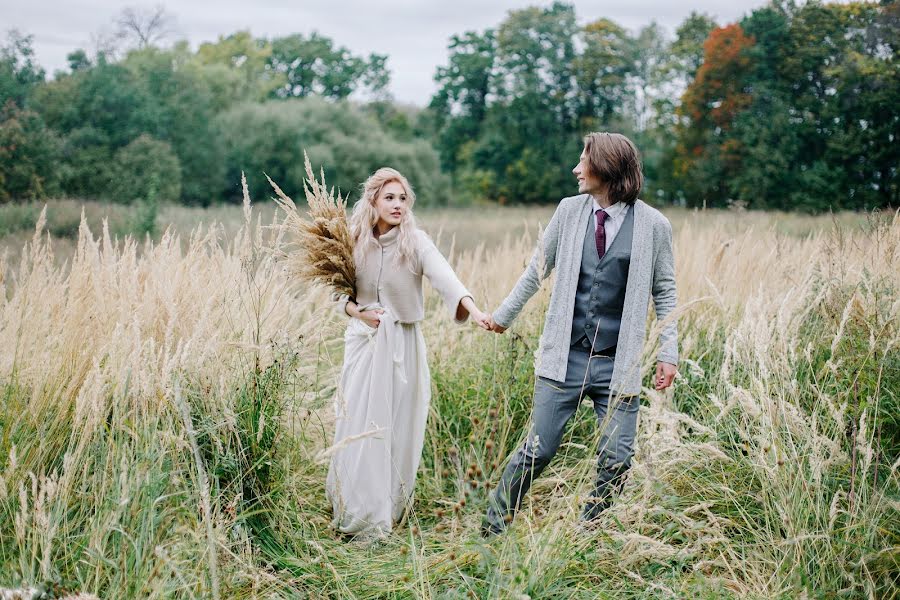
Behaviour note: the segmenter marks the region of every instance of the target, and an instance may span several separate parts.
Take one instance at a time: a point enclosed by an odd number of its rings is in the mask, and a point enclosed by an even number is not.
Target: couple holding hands
[[[483,518],[481,532],[486,538],[506,530],[530,486],[557,453],[566,425],[585,396],[592,400],[600,430],[595,487],[581,514],[586,522],[597,517],[621,485],[633,457],[641,384],[640,361],[645,341],[649,302],[652,297],[658,320],[665,320],[677,305],[671,225],[662,214],[637,198],[644,181],[638,152],[632,141],[618,133],[588,133],[574,173],[580,194],[561,200],[530,262],[509,295],[491,315],[481,311],[432,241],[417,227],[411,210],[416,198],[407,180],[394,169],[380,168],[365,183],[350,220],[357,277],[357,298],[342,297],[339,310],[351,317],[345,333],[345,353],[339,388],[335,400],[336,426],[326,490],[333,507],[335,529],[345,534],[375,539],[387,535],[409,508],[423,445],[431,388],[426,349],[419,324],[424,318],[423,275],[462,324],[470,315],[481,327],[502,334],[554,269],[556,274],[540,344],[530,429],[520,447],[510,456]],[[658,391],[670,386],[675,376],[678,354],[675,322],[662,328],[654,385]]]

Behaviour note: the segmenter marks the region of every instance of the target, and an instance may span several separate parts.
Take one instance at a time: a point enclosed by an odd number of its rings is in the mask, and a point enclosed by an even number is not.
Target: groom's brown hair
[[[599,132],[591,132],[584,137],[584,147],[592,174],[608,186],[608,196],[611,203],[622,202],[634,204],[643,186],[643,177],[639,152],[633,142],[625,136],[617,133]]]

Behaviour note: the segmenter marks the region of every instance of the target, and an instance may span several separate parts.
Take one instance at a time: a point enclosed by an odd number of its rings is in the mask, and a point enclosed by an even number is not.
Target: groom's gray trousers
[[[612,395],[609,389],[615,357],[591,355],[590,351],[575,344],[570,350],[565,382],[561,383],[540,377],[536,380],[535,387],[532,426],[525,442],[512,456],[504,471],[500,482],[490,499],[485,525],[497,531],[504,529],[519,507],[533,480],[538,477],[557,452],[568,422],[585,396],[591,398],[600,430],[596,476],[594,492],[584,508],[583,519],[595,518],[608,505],[610,496],[622,484],[633,454],[639,403],[639,396],[621,397]]]

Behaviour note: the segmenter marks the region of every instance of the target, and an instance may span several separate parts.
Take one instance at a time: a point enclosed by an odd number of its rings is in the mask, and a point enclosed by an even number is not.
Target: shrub
[[[299,197],[304,176],[303,150],[307,151],[315,169],[324,168],[327,181],[334,184],[344,195],[356,199],[358,187],[367,176],[383,165],[394,167],[407,176],[416,191],[418,200],[423,205],[446,204],[449,194],[448,180],[440,171],[438,155],[425,140],[400,141],[386,132],[375,120],[348,102],[331,103],[318,98],[272,101],[261,104],[242,104],[220,115],[217,122],[225,146],[228,180],[235,183],[230,195],[233,199],[239,197],[239,183],[241,171],[246,173],[251,195],[260,199],[272,194],[262,173],[267,173],[290,196]]]
[[[145,134],[138,137],[115,154],[114,165],[115,179],[112,184],[113,197],[119,202],[130,204],[137,200],[146,202],[167,201],[177,201],[181,194],[181,168],[177,157],[168,143],[157,140]]]

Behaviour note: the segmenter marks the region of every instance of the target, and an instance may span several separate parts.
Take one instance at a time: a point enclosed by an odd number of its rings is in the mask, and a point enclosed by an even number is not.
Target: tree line
[[[63,195],[130,202],[150,198],[201,204],[238,198],[240,171],[246,171],[254,197],[268,196],[263,171],[290,190],[302,187],[302,150],[325,169],[329,181],[349,193],[376,167],[388,163],[407,173],[425,203],[488,201],[504,203],[547,203],[573,193],[571,170],[587,130],[621,131],[635,140],[642,152],[647,183],[642,196],[652,202],[702,206],[738,206],[811,211],[897,207],[898,201],[900,70],[896,61],[900,15],[899,2],[803,3],[777,0],[728,25],[693,12],[671,36],[653,23],[633,33],[603,17],[581,25],[573,6],[563,3],[511,11],[497,27],[455,35],[448,42],[449,58],[434,74],[437,90],[426,108],[398,106],[390,97],[386,55],[357,56],[319,33],[260,39],[243,30],[191,50],[185,41],[163,48],[146,31],[123,57],[77,50],[69,54],[69,69],[50,80],[34,59],[30,37],[13,33],[0,53],[0,201]]]
[[[150,198],[202,205],[241,198],[240,173],[246,172],[252,196],[262,198],[271,193],[264,172],[288,190],[302,190],[304,148],[329,173],[328,181],[348,193],[384,162],[396,165],[417,182],[424,196],[435,202],[446,201],[449,185],[440,170],[438,154],[430,143],[393,122],[404,114],[384,98],[389,79],[384,55],[356,56],[318,33],[261,40],[242,30],[192,51],[185,41],[166,49],[143,43],[115,61],[102,51],[91,57],[82,49],[68,54],[69,68],[49,81],[35,61],[30,37],[14,34],[0,55],[0,201],[59,196],[106,199],[127,203]],[[369,96],[368,103],[350,102],[349,95],[362,90]]]

